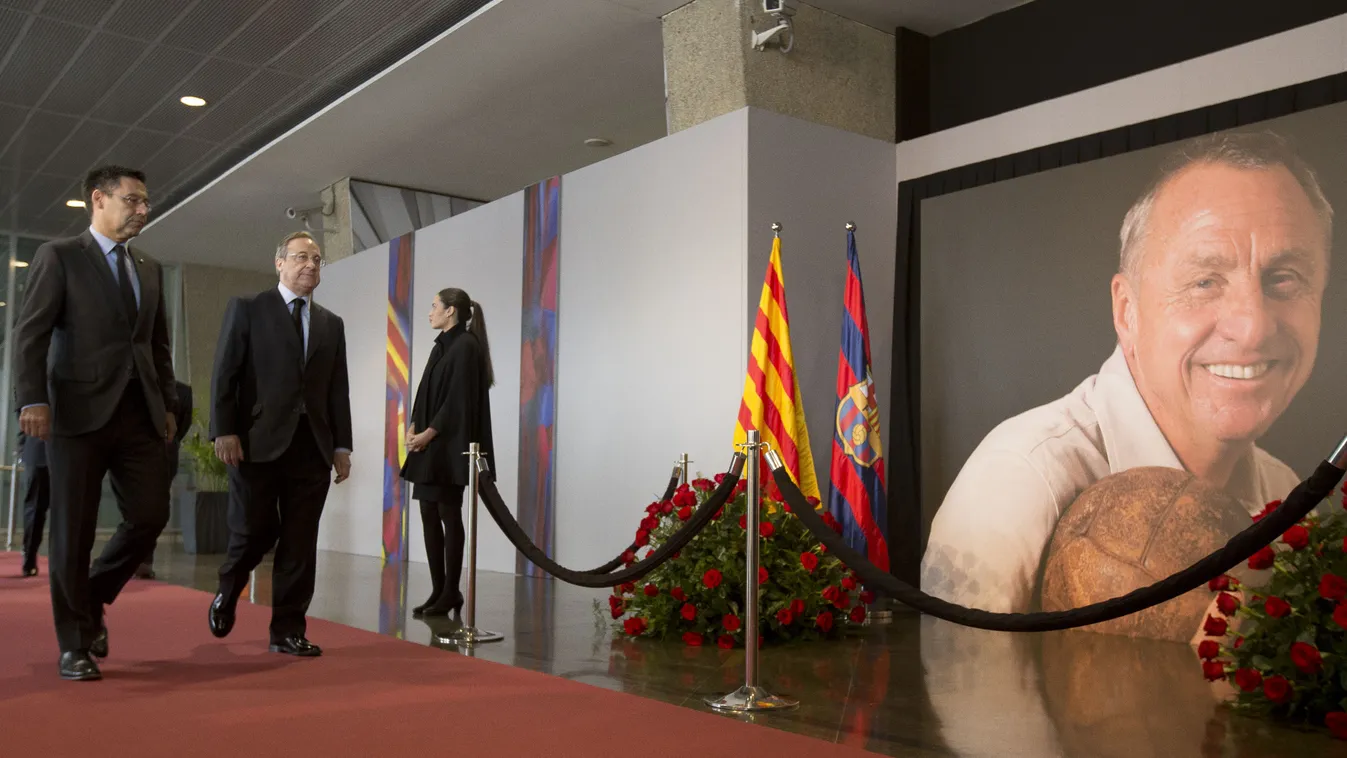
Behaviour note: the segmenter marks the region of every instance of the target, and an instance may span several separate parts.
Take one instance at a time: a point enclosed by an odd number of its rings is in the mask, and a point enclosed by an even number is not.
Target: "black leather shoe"
[[[22,577],[34,577],[38,575],[38,569],[36,564],[29,564],[25,563],[22,568]]]
[[[147,565],[141,565],[136,570],[134,574],[135,578],[142,579],[152,580],[156,578],[155,572],[151,566]]]
[[[62,653],[59,662],[59,671],[62,679],[77,681],[94,681],[102,678],[100,669],[86,651],[71,651]]]
[[[106,659],[109,655],[109,643],[107,626],[105,621],[100,619],[98,623],[98,631],[89,648],[89,653],[94,656],[101,659]]]
[[[227,602],[223,594],[217,593],[209,609],[209,625],[211,633],[218,638],[223,638],[231,632],[235,622],[235,606]]]
[[[272,642],[269,647],[270,652],[279,653],[301,657],[319,657],[322,653],[321,648],[311,643],[301,635],[292,635],[279,642]]]

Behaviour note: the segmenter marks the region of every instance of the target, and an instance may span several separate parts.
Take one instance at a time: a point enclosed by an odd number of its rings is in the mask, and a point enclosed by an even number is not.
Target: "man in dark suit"
[[[45,444],[41,439],[19,432],[20,455],[24,471],[25,492],[23,501],[24,509],[24,534],[22,572],[24,577],[32,577],[38,574],[37,559],[50,505],[50,480],[47,468]]]
[[[106,657],[109,648],[103,608],[114,601],[162,530],[169,514],[167,471],[164,447],[176,434],[176,398],[160,264],[126,244],[145,226],[151,204],[141,171],[109,165],[90,171],[83,184],[83,197],[91,216],[91,227],[79,236],[47,242],[37,250],[30,271],[15,341],[16,386],[22,432],[45,441],[52,487],[49,559],[53,612],[60,651],[59,675],[72,680],[99,680],[102,674],[91,656]],[[127,497],[119,504],[123,522],[90,568],[103,477],[108,474]]]
[[[180,445],[191,425],[193,408],[193,401],[191,387],[179,380],[175,382],[178,400],[176,417],[181,419],[174,437],[167,447],[168,477],[170,488],[179,471]],[[155,552],[153,547],[134,574],[139,579],[155,579],[153,565]]]
[[[283,239],[274,256],[280,285],[252,297],[232,299],[228,305],[216,353],[212,387],[211,437],[218,457],[229,467],[229,523],[231,535],[217,594],[209,608],[209,625],[214,636],[225,637],[234,625],[236,604],[251,572],[275,544],[270,651],[306,657],[321,655],[321,650],[306,639],[306,613],[314,591],[319,520],[335,467],[337,484],[349,477],[352,431],[343,319],[311,301],[320,280],[321,252],[309,233],[300,231]]]

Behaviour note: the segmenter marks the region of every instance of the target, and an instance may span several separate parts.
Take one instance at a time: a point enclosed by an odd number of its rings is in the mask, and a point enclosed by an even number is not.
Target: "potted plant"
[[[192,507],[185,509],[182,516],[182,535],[185,553],[193,554],[216,554],[225,552],[228,539],[227,513],[228,501],[228,474],[226,466],[215,454],[214,445],[203,431],[207,427],[195,412],[192,418],[192,431],[182,440],[182,448],[190,459],[192,471],[192,487],[195,491],[195,499]]]

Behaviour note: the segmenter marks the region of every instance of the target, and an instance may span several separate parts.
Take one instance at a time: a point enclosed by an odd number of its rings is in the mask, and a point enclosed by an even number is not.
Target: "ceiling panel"
[[[112,8],[115,0],[58,0],[54,2],[47,2],[43,8],[44,14],[52,18],[58,19],[88,26],[92,26],[98,23]]]
[[[42,109],[66,113],[82,115],[89,111],[90,107],[105,95],[134,61],[134,57],[128,58],[128,51],[125,39],[105,34],[95,34],[78,58],[68,75],[61,78],[56,87],[42,104]]]
[[[23,105],[34,105],[52,84],[86,37],[87,32],[79,27],[45,18],[37,18],[13,48],[9,63],[0,73],[0,101]]]
[[[180,81],[194,69],[206,60],[203,56],[187,51],[156,46],[111,93],[107,101],[98,108],[99,118],[119,123],[134,124],[158,104],[160,100],[172,94]]]
[[[218,102],[249,78],[257,70],[252,67],[230,61],[218,59],[206,59],[204,65],[174,87],[172,91],[162,104],[146,115],[138,126],[148,129],[178,133],[198,120],[206,117],[208,111]],[[207,100],[207,105],[202,107],[184,107],[179,101],[179,97],[190,94]]]
[[[206,142],[183,137],[179,137],[164,147],[142,165],[148,178],[154,176],[159,186],[169,184],[185,170],[195,164],[203,154],[207,154],[216,147],[215,143]]]
[[[28,180],[18,204],[18,214],[21,219],[35,218],[44,214],[53,207],[63,205],[75,183],[70,178],[43,174],[39,174]]]
[[[247,85],[213,107],[211,117],[203,120],[186,131],[187,135],[196,138],[221,142],[249,124],[263,111],[291,95],[306,82],[302,78],[269,70],[262,70]]]
[[[47,173],[72,177],[80,177],[92,168],[110,145],[115,145],[126,131],[128,127],[96,121],[84,120],[74,131],[59,150],[52,154],[42,170]]]
[[[292,48],[271,64],[273,68],[303,76],[312,76],[357,47],[361,40],[380,33],[381,29],[409,8],[420,4],[418,0],[355,0],[304,38],[303,43]]]
[[[163,40],[164,44],[187,49],[204,54],[212,53],[227,38],[238,31],[238,27],[264,6],[271,4],[270,0],[232,0],[228,3],[212,0],[198,4]]]
[[[105,20],[103,26],[105,30],[144,41],[155,40],[181,15],[161,0],[123,0],[116,12]],[[239,0],[182,0],[174,5],[184,9],[190,6],[194,1],[198,5],[231,7],[246,4]]]
[[[10,51],[14,43],[19,37],[24,25],[30,17],[13,9],[0,7],[0,51]],[[4,54],[0,54],[1,61]]]
[[[261,17],[253,21],[243,32],[220,51],[220,56],[237,60],[256,61],[260,64],[272,60],[310,31],[330,13],[351,0],[314,0],[310,2],[277,4]]]
[[[157,152],[163,147],[169,138],[162,134],[131,128],[123,138],[110,148],[100,160],[101,163],[113,163],[135,167],[142,166]],[[148,177],[151,193],[157,195],[161,194],[160,186],[154,183],[155,177]]]
[[[48,156],[74,131],[80,120],[70,116],[44,112],[35,112],[31,117],[26,127],[16,135],[17,137],[3,155],[0,155],[0,165],[27,171],[37,171],[46,161]]]

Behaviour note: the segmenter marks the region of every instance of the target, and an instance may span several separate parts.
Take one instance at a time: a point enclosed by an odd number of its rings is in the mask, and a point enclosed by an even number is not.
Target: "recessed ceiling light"
[[[5,302],[1,301],[0,302],[0,307],[4,307],[6,304]]]
[[[612,140],[605,138],[589,138],[584,141],[584,144],[589,147],[607,147],[613,144]]]
[[[20,260],[15,260],[17,261],[13,261],[13,266],[17,268],[23,268],[29,266],[29,262]]]
[[[198,107],[203,106],[207,103],[204,99],[194,96],[185,96],[179,99],[181,103],[193,107]]]
[[[66,200],[66,206],[74,208],[82,208],[86,207],[85,201],[76,199]]]

